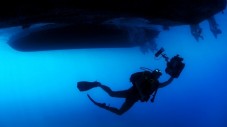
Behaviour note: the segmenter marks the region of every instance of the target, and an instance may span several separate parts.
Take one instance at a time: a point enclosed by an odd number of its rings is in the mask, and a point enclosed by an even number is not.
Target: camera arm
[[[161,54],[161,55],[165,60],[168,64],[169,60],[169,59],[166,54]]]

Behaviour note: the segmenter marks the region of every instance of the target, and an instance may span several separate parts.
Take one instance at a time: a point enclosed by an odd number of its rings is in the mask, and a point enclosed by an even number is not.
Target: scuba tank
[[[159,85],[159,84],[158,80],[154,79],[154,74],[151,70],[147,68],[142,68],[142,67],[140,68],[144,70],[145,71],[133,73],[130,78],[130,80],[135,88],[137,89],[140,96],[140,101],[143,102],[147,102],[149,99],[152,94],[151,102],[154,102],[155,96],[157,92]]]

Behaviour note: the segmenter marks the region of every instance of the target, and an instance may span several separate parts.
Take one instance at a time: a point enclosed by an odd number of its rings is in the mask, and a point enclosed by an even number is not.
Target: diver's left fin
[[[98,82],[92,82],[82,81],[77,83],[77,88],[81,91],[86,91],[98,86],[99,85],[101,84]]]

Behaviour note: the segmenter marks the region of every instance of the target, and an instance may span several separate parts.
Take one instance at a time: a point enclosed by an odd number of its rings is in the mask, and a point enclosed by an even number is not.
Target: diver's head
[[[162,72],[158,69],[156,69],[152,71],[153,76],[157,79],[162,75]]]

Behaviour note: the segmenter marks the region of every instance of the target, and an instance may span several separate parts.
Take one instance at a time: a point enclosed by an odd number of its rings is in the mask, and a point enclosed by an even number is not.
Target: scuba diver
[[[118,108],[108,106],[104,103],[99,103],[95,101],[88,95],[88,98],[96,105],[100,107],[110,111],[117,114],[117,115],[121,115],[130,109],[136,102],[140,100],[142,102],[147,102],[152,94],[155,93],[156,93],[157,89],[166,86],[172,82],[174,78],[173,77],[169,78],[169,80],[163,83],[159,83],[158,78],[163,74],[160,72],[161,71],[157,69],[151,72],[147,71],[142,72],[138,72],[132,75],[130,79],[131,79],[132,85],[133,83],[132,87],[126,90],[118,91],[112,91],[109,87],[98,82],[85,82],[87,81],[78,82],[77,86],[80,91],[85,91],[92,88],[96,87],[100,87],[112,97],[123,98],[125,98],[125,102],[122,105],[120,109],[116,109]],[[151,100],[152,102],[153,100],[154,96]]]
[[[119,98],[125,98],[125,100],[121,107],[119,109],[114,107],[108,106],[104,103],[101,103],[97,102],[93,99],[87,94],[88,98],[96,105],[101,108],[105,109],[118,115],[121,115],[130,109],[135,103],[139,101],[144,102],[148,102],[149,100],[153,103],[158,89],[164,87],[168,85],[172,82],[174,78],[178,78],[185,65],[186,64],[182,63],[183,59],[179,57],[179,55],[174,56],[170,61],[168,61],[168,57],[164,54],[161,53],[165,50],[162,48],[154,55],[157,57],[161,54],[165,59],[167,62],[167,67],[165,71],[166,73],[170,75],[170,77],[167,81],[160,83],[158,79],[159,79],[162,74],[162,72],[158,69],[156,69],[152,71],[149,69],[145,68],[144,71],[133,73],[130,78],[130,82],[132,83],[132,87],[126,90],[116,91],[111,90],[108,86],[104,85],[97,81],[93,82],[81,81],[77,83],[77,88],[81,91],[86,91],[96,87],[99,87],[105,91],[109,96]]]

